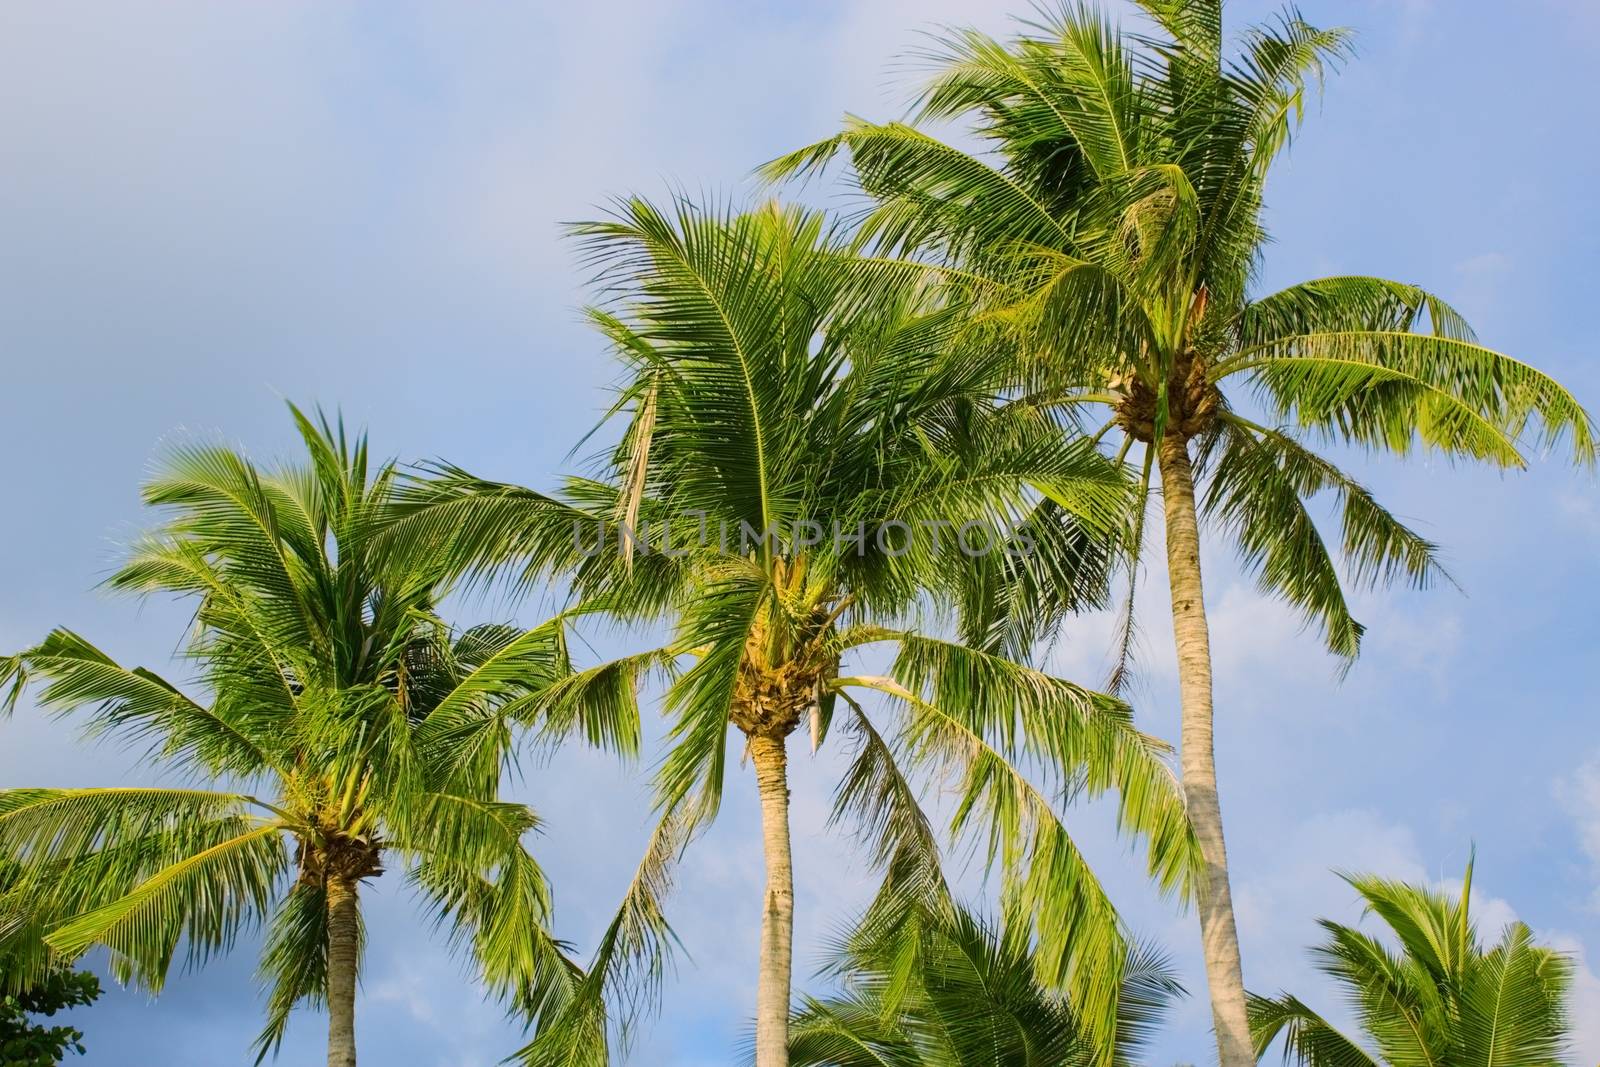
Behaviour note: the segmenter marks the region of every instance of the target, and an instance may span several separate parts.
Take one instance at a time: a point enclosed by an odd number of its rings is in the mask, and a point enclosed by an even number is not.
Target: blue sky
[[[895,116],[905,83],[889,66],[933,19],[1001,29],[1022,0],[862,0],[813,3],[604,0],[587,4],[3,4],[0,14],[0,451],[9,460],[0,535],[0,649],[16,648],[65,623],[127,660],[164,668],[184,629],[182,607],[108,599],[92,588],[143,523],[135,491],[164,440],[222,436],[266,457],[293,448],[282,399],[340,407],[390,454],[447,457],[488,476],[545,486],[603,407],[612,371],[599,340],[577,321],[584,280],[557,228],[620,193],[681,187],[745,196],[751,165],[832,130],[843,112]],[[1592,686],[1600,517],[1596,481],[1550,461],[1517,476],[1348,456],[1389,504],[1441,541],[1462,589],[1363,597],[1369,650],[1345,682],[1290,613],[1257,595],[1220,545],[1206,558],[1218,670],[1218,741],[1248,984],[1334,1005],[1303,956],[1319,915],[1357,916],[1334,867],[1449,882],[1476,841],[1483,922],[1492,929],[1515,914],[1579,957],[1580,1064],[1600,1062],[1600,741]],[[1485,340],[1558,374],[1585,401],[1600,404],[1590,313],[1600,239],[1600,150],[1591,134],[1600,11],[1585,0],[1530,0],[1515,7],[1466,0],[1308,1],[1309,18],[1358,27],[1362,57],[1334,81],[1271,187],[1266,285],[1335,272],[1377,272],[1436,288],[1464,309]],[[730,1063],[750,1012],[761,872],[752,783],[736,776],[719,826],[690,853],[672,911],[689,953],[631,1062],[666,1067]],[[443,1067],[493,1064],[517,1044],[515,1033],[382,882],[371,895],[370,952],[357,1023],[365,1060]],[[538,850],[556,882],[558,932],[587,948],[635,862],[649,808],[644,771],[571,750],[526,765],[514,788],[550,820]],[[115,988],[83,1018],[93,1066],[240,1064],[260,1016],[245,949],[173,984],[159,1001]],[[871,890],[871,871],[823,827],[836,755],[795,760],[800,968]],[[0,728],[0,786],[115,783],[151,777],[130,752],[77,747],[71,729],[25,709]],[[1193,990],[1202,990],[1193,922],[1153,897],[1099,810],[1070,822],[1135,927],[1169,947]],[[1177,717],[1160,570],[1147,583],[1140,721],[1170,737]],[[1150,1063],[1207,1062],[1207,1014],[1198,996],[1179,1009]],[[1111,625],[1091,617],[1072,629],[1054,664],[1070,677],[1099,678]],[[317,1061],[324,1021],[309,1015],[293,1026],[281,1063]],[[1230,8],[1236,26],[1265,8],[1243,0]],[[513,611],[493,603],[469,608],[479,618]]]

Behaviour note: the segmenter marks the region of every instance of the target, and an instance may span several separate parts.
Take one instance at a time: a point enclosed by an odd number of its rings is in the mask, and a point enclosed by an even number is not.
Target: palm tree
[[[1495,946],[1485,949],[1468,912],[1473,870],[1469,861],[1461,893],[1453,899],[1430,888],[1366,876],[1345,878],[1361,896],[1368,912],[1379,917],[1388,928],[1398,951],[1365,931],[1323,919],[1327,940],[1312,952],[1319,969],[1342,985],[1366,1041],[1361,1044],[1340,1032],[1300,1000],[1286,993],[1275,999],[1252,995],[1249,1008],[1256,1053],[1263,1056],[1281,1037],[1286,1061],[1314,1067],[1415,1067],[1438,1064],[1516,1064],[1520,1067],[1559,1067],[1570,1035],[1566,1004],[1571,982],[1571,963],[1563,954],[1534,944],[1532,932],[1522,922],[1509,923]]]
[[[883,1067],[887,1064],[926,1067],[1091,1067],[1099,1063],[1130,1064],[1182,989],[1158,953],[1138,948],[1129,954],[1117,1000],[1117,1028],[1105,1038],[1084,1026],[1070,998],[1041,984],[1025,941],[955,905],[945,904],[922,921],[900,925],[885,936],[849,936],[826,966],[841,988],[835,997],[807,998],[790,1023],[789,1060],[791,1067]]]
[[[1068,836],[1047,787],[1118,791],[1122,826],[1149,839],[1149,865],[1165,886],[1182,890],[1194,860],[1181,797],[1160,744],[1136,731],[1124,703],[916,627],[918,615],[947,618],[952,604],[984,600],[1001,621],[1021,586],[1037,586],[1074,603],[1099,591],[1082,585],[1075,566],[1103,551],[1105,524],[1126,508],[1126,480],[1091,448],[1061,449],[1055,427],[1032,411],[993,411],[990,389],[1005,354],[950,346],[962,314],[862,265],[819,214],[772,206],[747,214],[628,200],[611,220],[578,227],[612,302],[592,314],[625,366],[616,412],[627,426],[593,478],[572,479],[557,496],[478,479],[451,467],[418,484],[394,537],[454,538],[457,565],[480,568],[517,559],[524,583],[568,575],[582,609],[627,625],[670,629],[671,641],[603,669],[664,669],[672,738],[655,780],[662,824],[636,885],[589,971],[600,982],[663,943],[657,895],[672,857],[719,810],[732,726],[758,781],[766,873],[756,1011],[756,1063],[769,1067],[786,1063],[794,907],[787,768],[791,733],[808,724],[813,748],[824,743],[839,707],[856,742],[856,757],[838,795],[838,816],[857,816],[880,859],[908,847],[934,857],[938,849],[901,765],[951,777],[958,790],[952,832],[977,835],[1001,870],[1009,913],[1039,941],[1042,978],[1071,987],[1094,1022],[1110,1019],[1126,949],[1113,909]],[[558,1028],[524,1052],[530,1063],[574,1062],[586,1041],[572,1038],[553,1053]],[[876,721],[861,697],[888,697],[892,718]],[[886,673],[861,669],[894,655]]]
[[[1395,519],[1354,477],[1308,447],[1307,438],[1404,453],[1416,445],[1505,467],[1521,467],[1523,445],[1550,446],[1567,437],[1581,463],[1595,459],[1594,424],[1564,388],[1528,365],[1477,344],[1460,314],[1418,287],[1373,277],[1325,277],[1263,296],[1251,292],[1265,240],[1261,198],[1270,167],[1295,130],[1308,88],[1348,53],[1346,32],[1310,27],[1290,8],[1275,21],[1246,28],[1233,52],[1223,49],[1222,0],[1137,0],[1154,26],[1134,36],[1087,7],[1064,6],[1005,44],[974,31],[949,33],[931,56],[938,69],[920,98],[917,122],[968,121],[988,150],[970,153],[911,125],[850,120],[843,133],[767,165],[770,178],[809,173],[847,149],[855,180],[870,199],[860,232],[889,269],[940,280],[974,303],[974,322],[1011,330],[1019,352],[1017,401],[1077,425],[1099,407],[1094,436],[1134,463],[1144,486],[1159,469],[1182,711],[1181,765],[1188,806],[1206,861],[1198,908],[1217,1039],[1223,1067],[1252,1063],[1214,760],[1211,657],[1198,550],[1202,516],[1230,537],[1265,591],[1284,597],[1318,623],[1334,653],[1354,657],[1363,628],[1351,615],[1337,556],[1357,586],[1404,579],[1420,586],[1442,576],[1432,543]],[[1337,550],[1326,542],[1306,502],[1324,492],[1337,499],[1342,529]],[[1133,626],[1131,589],[1112,692],[1123,678]],[[1234,404],[1235,385],[1252,396],[1259,412]],[[1135,523],[1130,575],[1135,575],[1143,522]]]
[[[109,586],[142,594],[176,594],[196,604],[187,657],[199,671],[194,696],[143,668],[127,668],[77,634],[62,629],[3,665],[13,703],[29,678],[41,681],[40,702],[64,712],[87,708],[89,733],[148,743],[153,761],[216,787],[19,788],[0,791],[0,858],[17,861],[23,873],[0,903],[0,946],[48,945],[30,963],[42,967],[103,945],[118,976],[159,991],[181,941],[193,962],[230,949],[242,930],[267,921],[259,975],[271,987],[257,1061],[277,1049],[294,1006],[327,1004],[329,1067],[355,1064],[354,1001],[364,942],[359,887],[394,864],[474,961],[488,986],[530,1017],[565,1002],[579,977],[547,930],[551,900],[545,878],[522,838],[539,821],[530,809],[497,796],[514,725],[576,704],[556,690],[569,676],[563,618],[531,630],[491,624],[455,632],[434,611],[446,587],[441,569],[423,554],[404,555],[375,540],[397,486],[393,464],[369,472],[367,444],[294,411],[310,463],[268,471],[223,446],[181,447],[144,491],[145,503],[169,511],[170,521],[137,543]],[[627,749],[637,736],[626,729],[605,739]]]

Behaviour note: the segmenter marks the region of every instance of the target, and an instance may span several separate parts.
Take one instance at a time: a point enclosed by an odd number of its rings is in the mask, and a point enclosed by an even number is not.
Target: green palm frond
[[[1470,1057],[1465,1061],[1480,1064],[1554,1064],[1562,1062],[1568,1048],[1567,1035],[1569,1024],[1566,993],[1572,978],[1572,965],[1567,959],[1535,946],[1532,931],[1523,923],[1512,923],[1505,931],[1501,941],[1485,954],[1462,993],[1463,1001],[1460,1042]]]
[[[0,848],[9,859],[45,864],[89,856],[107,844],[146,837],[172,826],[196,825],[218,819],[243,817],[254,801],[243,795],[195,789],[121,787],[117,788],[23,788],[0,791]]]
[[[577,736],[594,746],[626,755],[637,754],[640,738],[638,688],[643,679],[657,674],[672,682],[676,675],[678,652],[671,646],[625,656],[569,673],[542,694],[521,705],[514,705],[512,711],[522,713],[523,706],[539,715],[542,736],[552,741]]]
[[[1351,613],[1330,546],[1324,540],[1303,501],[1309,490],[1290,454],[1244,431],[1225,434],[1204,501],[1205,512],[1233,535],[1246,569],[1254,572],[1263,590],[1283,597],[1320,626],[1331,652],[1348,658],[1356,657],[1365,628]]]
[[[792,429],[785,421],[785,391],[797,386],[796,327],[784,319],[787,311],[803,311],[764,266],[763,257],[772,255],[773,228],[754,215],[722,220],[698,215],[681,206],[672,218],[639,199],[620,206],[618,219],[576,227],[605,282],[615,285],[637,284],[635,331],[654,345],[668,368],[655,433],[673,435],[676,417],[693,417],[701,429],[696,442],[707,468],[696,479],[716,479],[717,503],[764,528],[779,514],[772,483],[781,475],[772,465],[787,459],[782,440]],[[676,387],[669,369],[683,360],[696,360],[693,392]],[[798,227],[816,232],[820,219],[799,220]],[[710,351],[725,352],[733,358],[714,362],[704,357]]]
[[[825,998],[806,997],[792,1019],[790,1063],[826,1067],[1005,1067],[1034,1063],[1081,1067],[1102,1063],[1130,1064],[1171,1002],[1183,994],[1164,960],[1147,950],[1135,949],[1126,961],[1118,1017],[1110,1034],[1101,1036],[1086,1024],[1071,1001],[1038,982],[1026,941],[1009,928],[988,923],[964,909],[952,906],[934,910],[882,937],[866,939],[854,933],[841,942],[826,970],[838,979],[839,992]]]
[[[922,636],[904,636],[891,674],[901,685],[924,696],[927,704],[959,717],[968,729],[1014,760],[1033,762],[1068,796],[1080,790],[1093,797],[1115,790],[1118,797],[1118,825],[1125,833],[1146,839],[1149,870],[1163,888],[1187,897],[1199,859],[1189,826],[1181,787],[1167,759],[1171,748],[1134,728],[1131,709],[1120,700],[978,650]]]
[[[542,1015],[534,1039],[512,1057],[527,1067],[606,1067],[614,1047],[628,1043],[632,1024],[654,1001],[655,993],[665,975],[676,940],[665,917],[664,902],[673,885],[673,868],[693,833],[692,813],[682,809],[667,813],[654,830],[639,865],[617,911],[602,936],[588,970],[575,985],[570,998],[556,1010]]]
[[[558,618],[527,631],[495,627],[464,634],[454,647],[425,665],[433,670],[408,670],[406,684],[419,696],[418,721],[401,736],[412,736],[428,764],[434,788],[459,788],[473,794],[494,792],[511,751],[513,722],[525,721],[522,708],[546,695],[555,685],[569,683],[573,672],[565,641],[565,619]]]
[[[287,864],[280,824],[239,820],[232,829],[234,836],[200,850],[141,883],[125,896],[71,919],[51,931],[45,938],[53,949],[72,959],[98,943],[111,950],[115,964],[128,967],[148,987],[158,992],[180,940],[186,944],[191,957],[203,959],[211,953],[230,949],[239,931],[267,909]]]
[[[1011,105],[997,117],[1002,127],[994,136],[1009,145],[1074,146],[1099,181],[1130,171],[1140,154],[1137,138],[1145,125],[1139,113],[1143,105],[1132,62],[1112,21],[1083,7],[1063,8],[1060,19],[1035,27],[1051,39],[1051,47],[1006,47],[986,36],[972,31],[954,32],[928,57],[937,71],[923,91],[920,118],[935,121],[953,119],[1002,97]]]
[[[943,883],[940,867],[940,850],[932,827],[917,798],[915,789],[898,768],[893,751],[862,708],[846,693],[842,693],[852,710],[848,729],[856,741],[856,756],[837,788],[830,822],[851,822],[876,864],[888,871],[910,865]]]
[[[0,656],[0,717],[9,716],[14,710],[28,681],[28,677],[23,660],[20,655]]]
[[[38,695],[43,707],[70,710],[87,705],[96,708],[87,725],[91,736],[118,735],[131,742],[146,741],[164,758],[193,763],[210,773],[251,773],[273,763],[257,739],[251,736],[258,724],[231,721],[215,710],[201,705],[155,674],[143,668],[127,669],[72,631],[57,629],[36,647],[22,654],[32,674],[48,681]]]
[[[702,586],[694,604],[685,606],[678,636],[682,647],[707,649],[669,688],[665,704],[674,717],[671,745],[657,772],[657,805],[662,812],[673,812],[692,798],[699,822],[713,818],[721,801],[733,691],[746,645],[758,615],[771,594],[765,582],[751,573],[733,573]]]
[[[950,828],[955,835],[974,834],[984,841],[989,863],[998,867],[1002,876],[1002,898],[1008,916],[1038,939],[1037,961],[1042,982],[1067,989],[1093,1026],[1110,1027],[1127,946],[1118,915],[1061,822],[1048,798],[961,717],[933,706],[893,679],[859,676],[839,679],[838,685],[873,689],[899,699],[906,709],[906,742],[910,757],[918,766],[938,768],[956,779],[957,803]]]
[[[548,932],[551,906],[548,884],[538,864],[521,843],[519,827],[531,825],[522,812],[485,811],[465,820],[458,811],[448,820],[454,828],[452,846],[427,849],[410,873],[410,880],[432,907],[437,925],[445,931],[453,948],[468,954],[488,990],[505,1001],[524,1019],[532,1021],[564,1009],[578,980],[577,966],[567,957],[567,947]],[[521,805],[496,805],[496,809],[514,809]],[[479,824],[493,829],[477,831]]]
[[[446,463],[420,466],[414,477],[399,484],[389,520],[375,536],[375,542],[406,558],[439,557],[451,573],[480,573],[515,559],[525,566],[520,585],[530,588],[546,575],[578,567],[592,530],[603,529],[614,540],[616,531],[603,514],[594,514],[552,495],[479,478]]]
[[[504,633],[473,657],[468,670],[457,677],[454,684],[424,715],[422,727],[443,726],[472,715],[484,706],[498,700],[503,703],[549,686],[566,678],[570,671],[564,636],[564,620],[556,619],[520,633]]]
[[[1531,433],[1530,444],[1549,449],[1566,440],[1579,463],[1593,463],[1596,443],[1592,420],[1565,388],[1531,366],[1474,343],[1449,336],[1374,329],[1350,329],[1278,337],[1244,348],[1218,369],[1218,377],[1247,372],[1284,417],[1292,415],[1303,424],[1344,439],[1405,453],[1415,440],[1430,448],[1510,466],[1523,465],[1516,444]]]
[[[1313,954],[1319,968],[1339,983],[1353,1008],[1365,1040],[1361,1043],[1337,1031],[1309,1006],[1291,995],[1250,998],[1251,1027],[1258,1055],[1281,1040],[1287,1062],[1313,1067],[1441,1067],[1447,1064],[1526,1064],[1532,1067],[1554,1067],[1564,1061],[1570,1029],[1566,1003],[1572,979],[1572,962],[1561,954],[1535,944],[1530,930],[1520,922],[1511,923],[1494,946],[1483,947],[1469,913],[1473,868],[1470,863],[1459,895],[1449,896],[1434,889],[1370,876],[1345,876],[1373,913],[1389,928],[1396,949],[1369,933],[1323,919],[1326,938]]]
[[[301,1004],[317,1008],[323,1003],[327,968],[327,902],[322,886],[297,883],[278,904],[269,922],[257,977],[268,987],[267,1021],[255,1042],[257,1065],[276,1054],[281,1045],[293,1009]]]
[[[1372,493],[1329,461],[1311,452],[1282,430],[1271,430],[1227,414],[1223,421],[1229,428],[1220,436],[1225,448],[1236,439],[1234,431],[1241,432],[1275,458],[1271,461],[1298,497],[1305,498],[1324,492],[1332,492],[1339,506],[1341,531],[1341,555],[1353,582],[1366,588],[1403,581],[1417,588],[1425,588],[1438,581],[1452,581],[1438,558],[1439,547],[1404,524],[1375,500]],[[1220,492],[1214,480],[1208,492],[1208,498]]]
[[[1192,142],[1189,165],[1201,173],[1202,197],[1209,206],[1195,254],[1211,279],[1244,281],[1256,256],[1262,234],[1256,219],[1260,212],[1262,191],[1271,165],[1288,146],[1304,114],[1308,88],[1319,88],[1327,70],[1352,56],[1351,33],[1341,28],[1324,29],[1307,24],[1293,8],[1286,8],[1274,19],[1248,27],[1243,33],[1239,58],[1226,64],[1220,81],[1233,99],[1233,106],[1218,108],[1203,100],[1196,109],[1210,129]]]
[[[1223,25],[1223,0],[1136,0],[1139,8],[1167,35],[1182,54],[1185,62],[1199,65],[1219,63],[1221,57]]]
[[[313,617],[306,586],[319,575],[324,551],[315,531],[294,508],[278,506],[288,500],[253,464],[230,448],[208,445],[182,445],[173,449],[162,472],[144,486],[143,497],[148,505],[170,509],[175,514],[167,530],[173,535],[193,539],[224,555],[228,577],[261,594],[258,609],[276,637],[283,642],[327,649],[330,634]]]
[[[1365,276],[1333,276],[1300,283],[1251,301],[1239,316],[1240,344],[1245,347],[1266,344],[1281,338],[1321,333],[1371,330],[1410,332],[1425,324],[1430,334],[1472,343],[1477,340],[1462,314],[1438,296],[1419,287],[1381,278]]]
[[[1263,1057],[1275,1042],[1283,1040],[1285,1062],[1303,1067],[1380,1067],[1357,1043],[1342,1034],[1295,997],[1286,994],[1276,999],[1252,996],[1249,1005],[1252,1034],[1258,1058]]]

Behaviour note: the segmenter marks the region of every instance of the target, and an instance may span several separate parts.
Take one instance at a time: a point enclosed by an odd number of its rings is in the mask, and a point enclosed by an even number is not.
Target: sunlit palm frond
[[[1263,1057],[1276,1041],[1283,1040],[1284,1062],[1302,1067],[1379,1067],[1378,1063],[1354,1041],[1346,1037],[1295,997],[1285,994],[1276,999],[1252,996],[1250,1003],[1252,1036],[1258,1057]]]
[[[656,992],[667,971],[676,940],[665,917],[664,902],[673,885],[673,868],[693,833],[693,813],[686,809],[668,811],[651,835],[644,855],[616,913],[603,934],[587,971],[575,982],[569,1001],[542,1016],[534,1039],[512,1057],[527,1067],[605,1067],[615,1046],[628,1044],[636,1018],[653,1005]]]
[[[1101,182],[1130,170],[1140,159],[1141,99],[1131,60],[1112,21],[1088,8],[1063,6],[1058,17],[1029,27],[1041,31],[1039,38],[1025,39],[1011,48],[973,30],[950,32],[928,57],[936,71],[923,91],[920,118],[937,121],[957,118],[978,107],[992,111],[998,128],[990,133],[1017,157],[1027,150],[1043,152],[1076,149]]]
[[[1579,463],[1593,463],[1596,442],[1592,420],[1566,389],[1531,366],[1470,342],[1440,335],[1366,329],[1321,332],[1276,338],[1241,350],[1216,372],[1219,378],[1246,371],[1279,411],[1336,438],[1407,452],[1415,441],[1430,448],[1509,466],[1523,465],[1516,445],[1525,438],[1535,447],[1551,448],[1565,440]]]
[[[674,718],[670,746],[657,772],[657,805],[664,812],[676,811],[693,797],[696,823],[714,818],[722,793],[734,688],[749,636],[771,590],[756,574],[729,574],[718,581],[705,583],[693,605],[685,605],[678,635],[682,647],[707,650],[672,684],[665,701]]]
[[[294,1009],[298,1006],[318,1007],[323,1003],[327,968],[327,902],[322,886],[297,883],[278,904],[268,924],[257,976],[267,988],[267,1021],[255,1041],[258,1065],[278,1052]]]
[[[1037,938],[1040,979],[1047,984],[1067,988],[1091,1025],[1110,1028],[1127,945],[1118,915],[1046,796],[962,718],[933,706],[897,682],[887,678],[851,677],[840,679],[839,685],[871,688],[904,702],[906,747],[913,764],[947,773],[956,781],[957,803],[950,830],[958,836],[970,833],[983,842],[989,862],[1000,869],[1005,913]]]
[[[1170,747],[1134,728],[1131,710],[1122,701],[979,650],[910,634],[900,639],[899,654],[891,670],[895,679],[912,691],[924,694],[928,704],[960,718],[971,731],[1013,759],[1034,763],[1065,795],[1117,793],[1119,827],[1128,834],[1146,839],[1149,870],[1163,888],[1186,896],[1199,860],[1191,834],[1182,791],[1168,758]]]
[[[46,681],[38,695],[43,706],[66,711],[89,705],[95,709],[86,727],[92,736],[115,736],[125,741],[149,743],[162,757],[195,765],[209,773],[251,774],[272,766],[278,758],[269,739],[257,735],[260,724],[230,720],[186,696],[175,687],[146,668],[127,669],[75,633],[59,628],[23,656],[31,673]]]
[[[266,911],[288,863],[280,824],[237,819],[229,829],[232,836],[200,849],[149,878],[118,899],[77,916],[51,930],[46,939],[53,949],[70,960],[97,943],[112,951],[114,965],[126,968],[148,987],[158,992],[180,941],[185,944],[192,959],[231,949],[237,935]]]
[[[854,934],[841,942],[826,971],[837,978],[839,991],[825,998],[806,998],[792,1020],[790,1063],[831,1067],[1007,1067],[1014,1064],[1046,1063],[1072,1067],[1133,1063],[1151,1028],[1183,991],[1160,956],[1136,948],[1126,962],[1117,1019],[1109,1035],[1096,1034],[1068,999],[1038,982],[1026,940],[1007,927],[994,925],[951,905],[931,911],[882,938],[866,939]]]
[[[1247,570],[1253,571],[1262,590],[1283,597],[1320,626],[1330,651],[1350,659],[1357,655],[1365,627],[1354,619],[1330,548],[1304,504],[1305,482],[1295,478],[1296,468],[1285,469],[1285,453],[1244,432],[1229,434],[1214,465],[1204,504],[1205,512],[1232,535]]]
[[[1526,1064],[1532,1067],[1552,1067],[1563,1062],[1570,1031],[1566,1002],[1572,978],[1571,960],[1534,942],[1530,929],[1518,921],[1508,925],[1497,944],[1484,948],[1469,914],[1473,870],[1470,863],[1460,894],[1452,896],[1431,888],[1370,876],[1346,876],[1373,913],[1385,923],[1399,948],[1393,948],[1370,933],[1323,919],[1326,940],[1312,952],[1320,969],[1336,980],[1347,996],[1365,1039],[1361,1044],[1333,1028],[1314,1010],[1292,995],[1251,998],[1252,1033],[1259,1054],[1281,1039],[1287,1061],[1309,1067],[1421,1067],[1448,1064]]]

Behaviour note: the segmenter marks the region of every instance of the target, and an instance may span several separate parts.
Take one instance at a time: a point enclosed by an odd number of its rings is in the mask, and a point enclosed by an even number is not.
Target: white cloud
[[[1270,867],[1240,879],[1235,890],[1236,914],[1252,987],[1266,992],[1285,988],[1303,995],[1308,985],[1322,989],[1327,984],[1308,967],[1305,950],[1321,936],[1315,920],[1325,917],[1351,923],[1361,917],[1354,893],[1329,867],[1335,864],[1342,870],[1418,881],[1427,877],[1412,830],[1369,810],[1346,810],[1308,818],[1283,837],[1273,850]],[[1327,996],[1318,1002],[1331,1005],[1335,998]]]
[[[1572,819],[1580,847],[1590,862],[1595,876],[1596,884],[1592,898],[1592,906],[1600,912],[1600,753],[1598,753],[1555,784],[1555,796]]]
[[[392,1003],[400,1005],[413,1020],[431,1026],[437,1026],[439,1022],[433,990],[427,976],[411,968],[400,969],[392,967],[387,969],[382,978],[363,987],[363,999],[378,1003]]]
[[[1546,938],[1552,947],[1568,954],[1574,962],[1572,1007],[1573,1035],[1573,1048],[1578,1064],[1600,1063],[1600,980],[1586,946],[1575,937],[1561,933],[1552,933]]]

